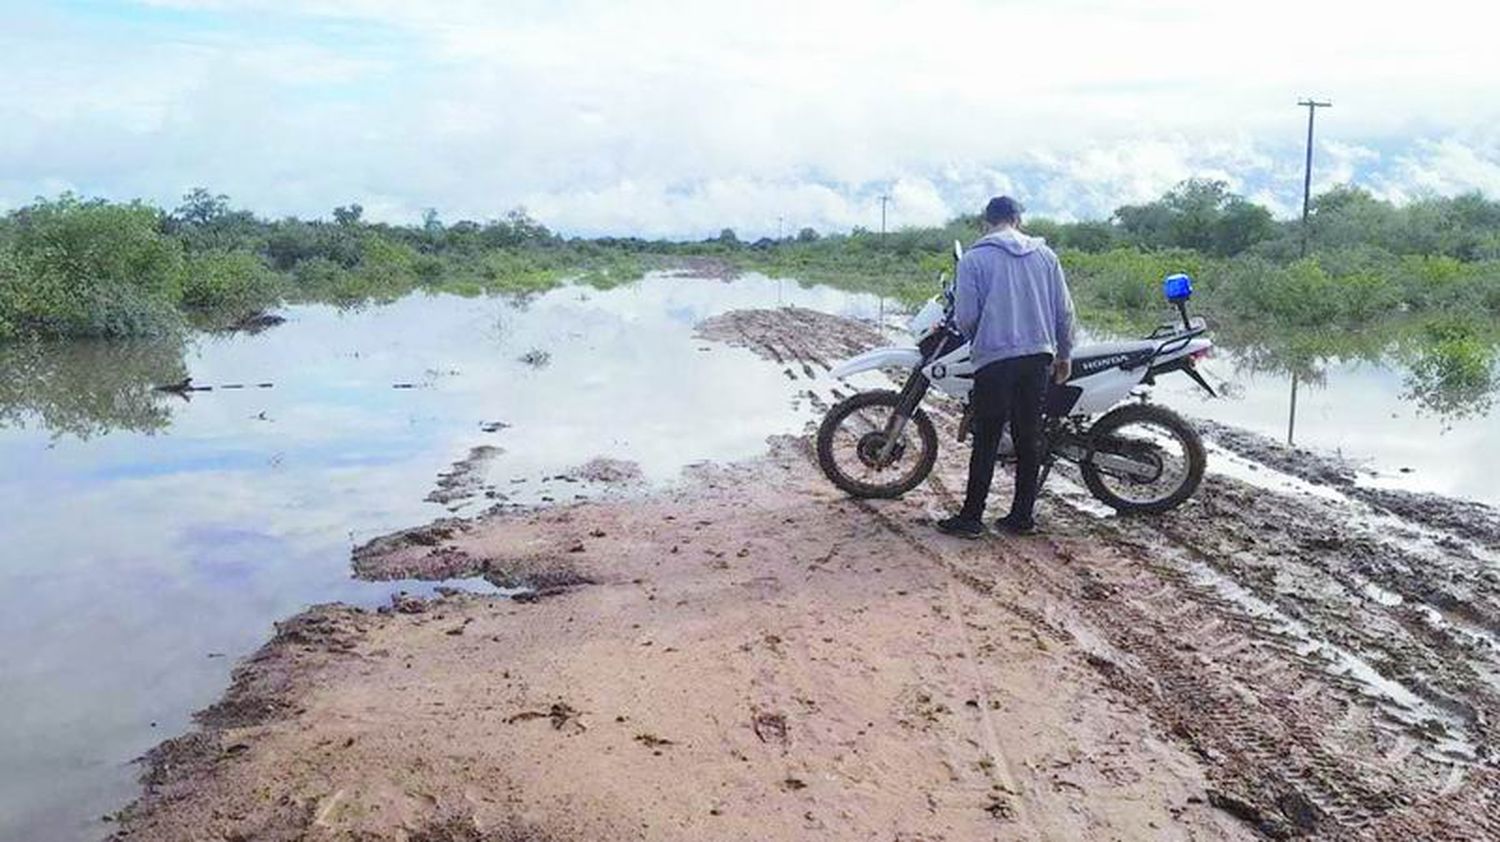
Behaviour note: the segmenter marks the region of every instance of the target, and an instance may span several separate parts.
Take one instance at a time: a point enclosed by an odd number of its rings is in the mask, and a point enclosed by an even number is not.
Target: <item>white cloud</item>
[[[1095,2],[805,2],[729,3],[481,2],[477,0],[151,0],[131,23],[88,20],[86,12],[25,12],[0,40],[0,73],[12,80],[0,100],[0,196],[27,196],[60,182],[91,192],[169,202],[193,184],[208,185],[263,213],[318,214],[351,199],[390,219],[410,219],[434,205],[448,218],[493,216],[520,202],[563,231],[699,236],[730,225],[748,236],[774,232],[777,217],[824,229],[879,225],[877,194],[892,191],[894,219],[917,224],[975,208],[991,192],[1017,191],[1032,209],[1063,218],[1101,215],[1120,203],[1147,200],[1187,176],[1217,177],[1282,209],[1300,202],[1302,115],[1292,103],[1307,92],[1331,96],[1336,107],[1319,115],[1318,186],[1370,176],[1389,194],[1481,188],[1495,192],[1496,145],[1467,139],[1500,117],[1500,54],[1489,43],[1499,16],[1490,6],[1435,0],[1415,14],[1347,2],[1210,4],[1157,0],[1123,7]]]
[[[1440,141],[1420,141],[1412,152],[1400,156],[1395,178],[1387,184],[1386,192],[1399,199],[1425,194],[1453,195],[1478,190],[1492,197],[1500,196],[1500,147],[1494,144],[1484,145],[1466,143],[1455,138],[1445,138]]]

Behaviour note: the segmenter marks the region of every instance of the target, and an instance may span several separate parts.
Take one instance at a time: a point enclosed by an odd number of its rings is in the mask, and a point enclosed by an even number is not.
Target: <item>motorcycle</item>
[[[1120,512],[1157,513],[1170,510],[1189,498],[1201,482],[1207,460],[1199,433],[1177,413],[1148,401],[1143,389],[1164,373],[1183,372],[1213,397],[1217,394],[1195,367],[1213,348],[1203,321],[1190,319],[1186,305],[1192,294],[1192,280],[1184,273],[1163,279],[1166,301],[1176,306],[1182,322],[1165,324],[1141,340],[1094,344],[1074,349],[1071,375],[1063,385],[1050,380],[1044,406],[1042,483],[1059,459],[1076,464],[1091,495]],[[841,380],[865,371],[906,371],[903,388],[858,392],[831,408],[819,427],[816,450],[821,469],[838,488],[857,498],[897,498],[927,479],[936,462],[939,441],[932,420],[920,406],[932,388],[957,400],[963,408],[956,439],[965,440],[973,413],[969,404],[974,372],[968,342],[955,325],[953,283],[940,274],[943,289],[920,309],[908,325],[916,345],[878,348],[849,359],[833,369],[830,375]],[[1001,464],[1014,464],[1015,454],[1006,437],[998,454]],[[962,245],[954,242],[954,261],[962,258]]]

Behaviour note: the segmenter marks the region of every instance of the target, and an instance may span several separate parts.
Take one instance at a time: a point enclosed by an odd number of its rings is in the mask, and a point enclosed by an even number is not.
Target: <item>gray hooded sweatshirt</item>
[[[958,265],[955,293],[955,316],[958,327],[970,340],[976,369],[997,360],[1046,353],[1060,359],[1071,359],[1074,335],[1074,307],[1057,257],[1042,238],[1027,236],[1012,228],[1003,228],[976,241]]]

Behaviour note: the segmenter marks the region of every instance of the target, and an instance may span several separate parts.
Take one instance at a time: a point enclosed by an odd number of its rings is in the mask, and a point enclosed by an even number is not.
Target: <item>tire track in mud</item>
[[[869,501],[855,504],[923,558],[1052,640],[1080,644],[1091,667],[1202,757],[1216,788],[1212,802],[1274,837],[1500,839],[1500,774],[1497,770],[1500,654],[1485,636],[1500,636],[1500,577],[1495,566],[1467,546],[1491,546],[1486,529],[1446,541],[1442,533],[1413,550],[1418,531],[1400,520],[1407,515],[1424,530],[1452,530],[1455,519],[1431,514],[1489,508],[1456,500],[1456,507],[1413,506],[1400,495],[1353,495],[1348,504],[1296,497],[1212,473],[1193,502],[1164,518],[1101,518],[1049,491],[1053,537],[995,539],[978,548],[947,555]],[[832,317],[783,316],[762,312],[732,315],[743,343],[774,360],[819,360],[863,350],[880,340],[868,327]],[[951,509],[962,468],[950,455],[917,494]],[[926,406],[944,441],[954,442],[955,409],[937,399]],[[1301,472],[1302,480],[1348,493],[1350,485],[1319,465]],[[803,395],[817,408],[828,385],[814,381]],[[1370,523],[1371,509],[1387,521]]]
[[[1082,614],[1063,626],[1015,603],[1002,606],[1059,641],[1076,642],[1102,636],[1113,658],[1094,653],[1086,660],[1105,680],[1158,715],[1167,732],[1183,740],[1213,765],[1214,777],[1230,791],[1216,795],[1226,806],[1250,816],[1268,835],[1289,835],[1300,827],[1254,805],[1270,803],[1283,813],[1301,818],[1300,830],[1312,830],[1325,814],[1345,826],[1357,827],[1400,803],[1387,794],[1395,786],[1373,787],[1333,781],[1348,774],[1343,763],[1320,747],[1319,730],[1296,717],[1271,717],[1243,680],[1227,683],[1206,665],[1218,663],[1219,657],[1191,658],[1192,653],[1235,653],[1258,646],[1244,631],[1242,618],[1224,612],[1220,601],[1183,600],[1184,579],[1173,569],[1160,570],[1155,578],[1142,576],[1139,565],[1123,558],[1112,564],[1108,580],[1098,574],[1099,558],[1091,554],[1085,562],[1063,544],[1043,538],[1051,557],[1040,560],[1026,549],[1033,541],[1006,539],[1005,573],[1020,579],[1022,589],[1063,597]],[[991,596],[1004,589],[999,581],[937,554],[904,527],[865,503],[861,508],[903,539],[914,551],[943,566],[972,589]],[[1311,758],[1306,767],[1287,764],[1287,748]],[[1061,560],[1078,584],[1057,577],[1053,562]],[[1145,596],[1133,600],[1126,579],[1145,584]],[[1109,594],[1100,595],[1101,578]],[[1173,629],[1192,629],[1186,637]]]
[[[1032,552],[1033,540],[1007,540],[1009,572],[1020,572],[1025,588],[1046,588],[1079,615],[1069,623],[1075,640],[1102,639],[1111,654],[1090,656],[1089,663],[1110,683],[1157,715],[1166,732],[1186,742],[1210,764],[1210,773],[1222,789],[1212,795],[1219,805],[1253,822],[1270,836],[1306,833],[1387,836],[1387,831],[1413,825],[1406,811],[1419,805],[1409,794],[1413,784],[1365,746],[1341,746],[1335,736],[1367,704],[1358,682],[1342,681],[1297,651],[1295,642],[1210,589],[1194,583],[1181,568],[1155,557],[1158,553],[1105,554],[1076,552],[1065,542],[1043,538],[1044,552]],[[1417,825],[1463,803],[1462,793],[1429,804]],[[1483,808],[1484,781],[1476,779],[1468,789],[1470,810]],[[1429,791],[1438,791],[1448,780],[1436,774],[1424,783]],[[1054,622],[1039,621],[1056,635]]]
[[[700,337],[750,349],[782,366],[789,379],[816,380],[819,375],[814,366],[826,373],[834,368],[829,357],[851,356],[879,342],[882,336],[876,328],[812,310],[790,307],[778,310],[740,310],[714,317],[699,325],[697,332]]]
[[[1121,523],[1122,545],[1143,561],[1167,547],[1205,565],[1305,627],[1301,635],[1283,641],[1273,655],[1290,668],[1238,676],[1238,682],[1255,697],[1286,701],[1276,712],[1298,744],[1316,749],[1309,756],[1320,775],[1340,766],[1356,787],[1353,813],[1346,800],[1330,813],[1344,826],[1367,829],[1408,827],[1414,815],[1431,822],[1442,822],[1444,811],[1466,802],[1472,807],[1470,829],[1483,825],[1492,837],[1500,834],[1480,807],[1493,796],[1485,788],[1494,785],[1482,766],[1493,755],[1494,687],[1475,672],[1466,652],[1454,654],[1411,640],[1404,625],[1382,621],[1379,608],[1338,585],[1337,571],[1312,567],[1298,579],[1317,584],[1294,596],[1243,565],[1244,550],[1217,543],[1202,544],[1180,519],[1153,523]],[[1470,752],[1453,752],[1454,719],[1445,724],[1441,713],[1419,720],[1394,714],[1401,701],[1378,683],[1382,678],[1455,716],[1459,739],[1472,744]],[[1351,653],[1357,661],[1374,665],[1366,678],[1341,674],[1349,662],[1309,657],[1326,652],[1328,645]],[[1364,719],[1366,727],[1352,733],[1346,724],[1353,718]],[[1380,666],[1398,661],[1413,665],[1403,671]],[[1305,564],[1300,560],[1278,560],[1288,566]]]
[[[1072,528],[1097,537],[1117,552],[1074,551],[1067,541],[1045,539],[1051,553],[1019,558],[1040,578],[1087,618],[1084,624],[1139,667],[1145,676],[1133,676],[1118,663],[1091,661],[1108,679],[1160,716],[1168,732],[1185,739],[1209,761],[1226,790],[1218,795],[1225,808],[1255,819],[1269,835],[1346,832],[1378,839],[1447,821],[1443,813],[1464,803],[1476,818],[1490,797],[1486,774],[1471,775],[1468,760],[1444,755],[1436,749],[1445,733],[1411,729],[1410,724],[1389,718],[1366,684],[1333,671],[1337,666],[1310,657],[1302,648],[1326,630],[1316,624],[1307,638],[1296,636],[1190,575],[1191,563],[1216,560],[1174,527],[1184,519],[1095,519],[1075,509],[1064,515]],[[1390,761],[1404,739],[1407,746],[1425,746],[1428,751]],[[1238,585],[1255,589],[1255,578],[1219,568]],[[1443,796],[1455,771],[1464,776],[1455,792]],[[1480,822],[1460,822],[1460,826],[1476,829]],[[1500,829],[1485,824],[1485,831],[1496,836]],[[1075,581],[1059,576],[1065,569]]]

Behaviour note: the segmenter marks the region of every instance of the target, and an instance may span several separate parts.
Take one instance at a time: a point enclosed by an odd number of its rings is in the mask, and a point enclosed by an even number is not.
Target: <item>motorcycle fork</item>
[[[882,464],[890,459],[906,425],[919,405],[930,385],[928,378],[918,368],[913,370],[903,387],[896,407],[883,432],[884,442],[878,457]]]

